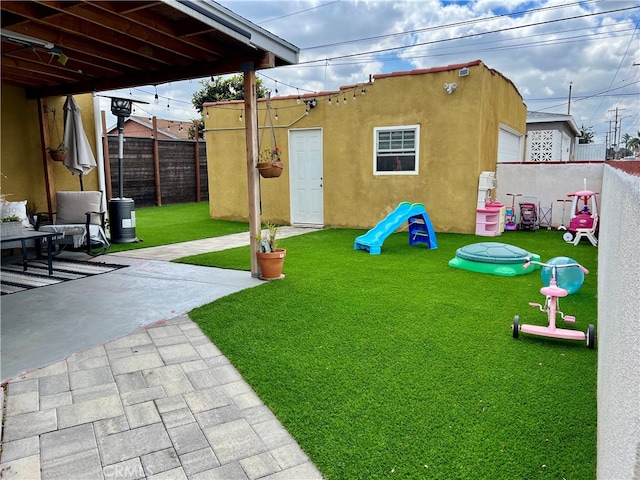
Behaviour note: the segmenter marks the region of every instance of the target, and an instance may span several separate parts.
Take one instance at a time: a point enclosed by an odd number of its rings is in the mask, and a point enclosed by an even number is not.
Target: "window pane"
[[[378,156],[377,158],[376,167],[377,171],[415,171],[415,155],[395,155],[393,156]]]

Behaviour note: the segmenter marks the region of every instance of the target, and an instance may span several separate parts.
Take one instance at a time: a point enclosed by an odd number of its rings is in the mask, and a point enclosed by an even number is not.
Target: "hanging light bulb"
[[[343,103],[345,104],[347,103],[346,94],[343,94]]]
[[[335,101],[336,106],[339,106],[340,105],[339,98],[337,97],[336,96]]]
[[[353,95],[353,99],[356,100],[356,88],[354,88]]]
[[[166,107],[168,111],[170,108],[169,100],[168,98],[167,107]]]
[[[178,130],[181,131],[183,130],[183,127],[181,122],[180,121],[179,128]]]
[[[155,90],[154,102],[156,105],[159,104],[159,97],[157,91],[157,86],[154,86]]]
[[[276,108],[275,115],[275,120],[278,120],[279,119],[278,115],[278,111]]]
[[[299,90],[297,87],[297,104],[300,104],[301,103],[300,92],[299,94]]]
[[[364,87],[363,87],[361,91],[361,95],[365,95],[366,93],[366,91]]]
[[[170,130],[171,127],[171,123],[173,123],[169,121],[167,125],[167,130]]]
[[[241,110],[239,117],[239,121],[243,121],[243,115]]]
[[[332,103],[330,96],[328,99],[328,105],[331,105]]]
[[[209,117],[209,113],[207,109],[206,116],[207,120]]]

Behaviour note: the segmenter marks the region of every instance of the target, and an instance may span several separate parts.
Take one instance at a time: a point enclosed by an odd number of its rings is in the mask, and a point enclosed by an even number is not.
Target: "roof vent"
[[[467,67],[465,67],[459,70],[459,77],[467,76],[469,73],[469,68]]]

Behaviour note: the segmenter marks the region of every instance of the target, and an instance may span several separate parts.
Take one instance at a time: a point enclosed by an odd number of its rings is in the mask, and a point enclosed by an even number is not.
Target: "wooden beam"
[[[108,139],[107,133],[106,114],[104,110],[101,110],[102,136],[102,140],[104,167],[105,176],[106,196],[107,201],[111,200],[112,196],[111,171],[110,166],[110,159]]]
[[[257,251],[256,238],[261,229],[260,200],[260,185],[259,174],[256,168],[258,156],[258,135],[256,74],[253,63],[243,65],[244,79],[245,105],[244,103],[245,110],[244,114],[245,120],[247,164],[248,197],[249,213],[249,222],[251,257],[251,273],[252,277],[258,277],[260,273],[256,255]]]
[[[53,213],[55,204],[54,199],[55,186],[52,166],[52,162],[47,154],[47,149],[50,145],[50,128],[47,107],[42,98],[37,99],[39,115],[39,121],[41,145],[45,182],[45,186],[47,202],[47,210],[50,216]]]
[[[158,132],[157,125],[157,118],[155,115],[152,117],[153,139],[153,162],[155,185],[156,206],[162,206],[161,185],[160,175],[159,158]]]
[[[196,194],[196,201],[197,203],[201,202],[201,186],[200,163],[200,158],[199,137],[198,120],[195,120],[193,125],[194,125],[195,152],[195,172]]]

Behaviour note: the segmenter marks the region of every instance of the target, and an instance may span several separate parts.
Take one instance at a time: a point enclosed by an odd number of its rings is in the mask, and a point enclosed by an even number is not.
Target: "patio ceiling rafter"
[[[0,75],[3,83],[24,89],[27,98],[38,100],[42,152],[49,210],[53,202],[53,173],[45,151],[50,142],[44,100],[49,97],[98,92],[241,72],[245,74],[245,89],[251,93],[245,107],[245,118],[255,118],[256,110],[255,80],[256,70],[298,63],[299,52],[298,48],[210,0],[114,1],[60,0],[3,0],[0,4],[0,20],[2,32]],[[250,209],[249,229],[251,238],[255,238],[261,227],[259,208],[259,178],[254,166],[257,160],[257,122],[246,123],[248,200]],[[258,276],[255,242],[251,242],[252,276]]]
[[[82,93],[166,82],[240,72],[244,63],[251,63],[258,69],[297,63],[299,49],[219,5],[209,1],[172,0],[158,1],[92,1],[86,0],[64,1],[36,0],[30,2],[6,0],[0,4],[2,28],[2,81],[24,88],[29,98]],[[50,44],[48,48],[11,41],[12,34],[22,35]]]

